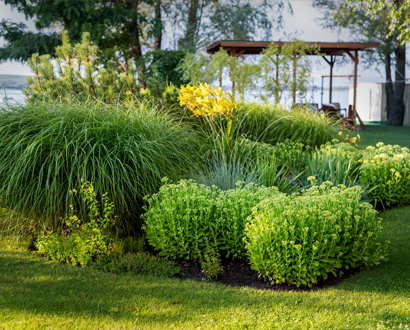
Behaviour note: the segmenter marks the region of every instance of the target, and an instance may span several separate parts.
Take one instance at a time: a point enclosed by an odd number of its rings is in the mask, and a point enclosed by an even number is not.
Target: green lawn
[[[214,283],[142,276],[116,275],[105,273],[88,268],[75,267],[45,260],[24,250],[24,244],[5,239],[1,240],[0,257],[0,329],[389,329],[410,326],[410,207],[391,209],[381,215],[384,219],[385,237],[391,241],[388,261],[375,268],[363,271],[348,279],[338,286],[310,292],[274,292],[245,288],[234,288]]]
[[[360,148],[364,149],[367,145],[374,145],[381,141],[387,144],[391,144],[393,145],[398,144],[403,147],[406,147],[410,149],[410,127],[383,126],[371,126],[366,126],[366,130],[362,130],[358,132],[361,136],[361,140],[358,144]]]

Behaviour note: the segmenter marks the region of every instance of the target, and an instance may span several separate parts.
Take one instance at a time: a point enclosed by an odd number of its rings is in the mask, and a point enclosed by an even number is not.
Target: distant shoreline
[[[20,90],[25,87],[29,85],[27,81],[27,76],[15,75],[1,75],[0,73],[0,86],[1,90],[7,89],[11,89]]]

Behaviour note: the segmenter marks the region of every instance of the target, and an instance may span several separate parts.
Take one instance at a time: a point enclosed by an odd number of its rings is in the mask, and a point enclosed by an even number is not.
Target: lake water
[[[13,89],[0,90],[0,105],[5,103],[6,101],[11,104],[20,103],[25,101],[25,96],[21,90]],[[348,90],[343,90],[339,91],[333,91],[332,98],[333,102],[337,102],[341,104],[341,108],[348,108],[349,102],[349,94]],[[322,102],[321,101],[322,97],[320,89],[316,89],[316,90],[308,92],[306,98],[307,102],[313,103],[317,103],[321,109]],[[258,102],[260,99],[258,91],[255,91],[250,93],[246,93],[245,97],[247,101]],[[282,103],[290,106],[292,102],[292,98],[290,94],[286,90],[282,98]],[[325,88],[323,95],[323,103],[329,103],[329,92]],[[273,102],[273,99],[268,101]]]
[[[0,105],[4,105],[6,103],[13,104],[20,103],[24,103],[25,99],[25,97],[22,91],[23,90],[13,89],[3,89],[1,90],[0,91]]]

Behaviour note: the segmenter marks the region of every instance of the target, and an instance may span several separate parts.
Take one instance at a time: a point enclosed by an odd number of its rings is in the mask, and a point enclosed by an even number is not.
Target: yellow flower
[[[236,109],[236,104],[232,95],[224,91],[220,88],[216,89],[205,83],[203,83],[198,86],[190,86],[192,85],[181,86],[181,91],[178,98],[181,105],[185,105],[195,116],[203,116],[207,115],[212,116],[219,115],[224,119],[229,117],[233,117],[232,112],[235,107]]]
[[[343,134],[343,132],[341,131],[337,134],[340,136],[344,135]]]

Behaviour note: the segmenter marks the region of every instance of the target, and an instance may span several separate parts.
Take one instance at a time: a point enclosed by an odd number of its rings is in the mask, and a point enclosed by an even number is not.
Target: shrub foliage
[[[88,216],[89,220],[86,224],[75,215],[72,205],[70,205],[70,211],[63,219],[63,227],[61,231],[57,231],[47,234],[40,235],[35,243],[38,252],[45,255],[51,259],[66,263],[70,263],[75,265],[79,264],[86,267],[93,260],[100,257],[104,258],[110,254],[109,245],[111,241],[109,237],[109,228],[114,222],[113,216],[114,204],[110,202],[106,194],[104,194],[101,206],[96,199],[96,195],[92,184],[82,184],[80,192],[83,196],[89,211]]]
[[[379,241],[379,235],[382,229],[377,213],[370,204],[360,202],[362,192],[360,187],[345,188],[344,186],[332,187],[330,183],[319,186],[315,186],[305,191],[301,197],[295,197],[279,195],[262,201],[253,211],[250,220],[246,226],[246,246],[252,268],[273,282],[312,286],[321,279],[326,279],[330,273],[338,276],[346,269],[377,265],[385,256],[384,248]]]
[[[182,180],[177,183],[169,183],[166,179],[159,192],[148,198],[149,207],[145,216],[145,223],[144,228],[148,241],[156,250],[160,250],[160,255],[172,258],[201,259],[207,250],[218,251],[224,251],[228,256],[237,257],[243,257],[245,253],[243,238],[246,219],[251,213],[252,208],[265,198],[278,194],[277,188],[256,187],[252,184],[245,186],[241,182],[237,182],[237,187],[226,191],[197,184],[192,180]]]
[[[360,168],[360,175],[363,185],[373,189],[372,193],[388,205],[395,204],[405,204],[410,202],[410,154],[408,148],[402,148],[397,145],[385,145],[380,142],[375,147],[369,146],[364,153],[361,167]]]

